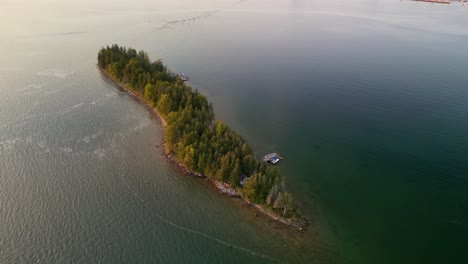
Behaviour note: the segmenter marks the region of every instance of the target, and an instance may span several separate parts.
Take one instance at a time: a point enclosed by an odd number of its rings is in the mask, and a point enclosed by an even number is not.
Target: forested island
[[[105,75],[118,85],[129,91],[155,109],[163,123],[164,137],[164,149],[167,156],[174,159],[190,173],[210,179],[228,194],[242,197],[247,201],[274,218],[288,224],[296,224],[299,220],[303,220],[290,194],[286,191],[278,167],[268,165],[254,156],[252,150],[241,136],[220,121],[215,120],[212,104],[204,96],[184,83],[177,75],[173,73],[159,60],[151,62],[146,52],[114,45],[100,49],[98,56],[98,66]]]

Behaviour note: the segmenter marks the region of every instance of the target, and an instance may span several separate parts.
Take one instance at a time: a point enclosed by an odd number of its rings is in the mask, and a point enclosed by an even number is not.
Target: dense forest
[[[252,150],[241,136],[220,121],[215,121],[212,104],[207,101],[206,97],[183,82],[180,78],[165,67],[161,60],[151,62],[147,54],[143,51],[113,45],[100,50],[98,57],[98,66],[113,79],[123,84],[145,99],[151,106],[155,107],[167,124],[165,128],[165,143],[166,151],[175,157],[178,161],[191,170],[204,175],[209,178],[227,183],[240,192],[242,196],[255,203],[268,207],[272,210],[286,217],[295,217],[299,215],[291,196],[284,188],[278,168],[274,166],[270,166],[254,157]]]

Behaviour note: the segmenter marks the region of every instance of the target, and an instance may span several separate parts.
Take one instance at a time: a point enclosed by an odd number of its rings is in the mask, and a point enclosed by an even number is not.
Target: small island
[[[223,193],[230,196],[239,197],[265,214],[272,218],[285,224],[295,226],[301,229],[309,222],[300,213],[290,194],[286,191],[278,168],[267,164],[254,156],[252,150],[241,136],[220,121],[215,120],[212,104],[208,102],[207,98],[184,83],[181,77],[173,73],[159,60],[151,62],[146,52],[118,46],[114,44],[101,49],[98,54],[98,66],[104,76],[114,84],[126,90],[133,96],[144,103],[160,118],[164,133],[164,155],[179,166],[186,174],[207,179],[211,182]]]

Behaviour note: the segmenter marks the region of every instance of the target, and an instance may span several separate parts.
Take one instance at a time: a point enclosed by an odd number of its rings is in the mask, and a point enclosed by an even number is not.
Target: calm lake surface
[[[439,5],[392,0],[312,1],[301,0],[251,1],[143,1],[0,1],[0,216],[0,263],[445,263],[466,263],[468,259],[468,37],[468,7],[457,5]],[[190,75],[192,86],[206,95],[214,104],[217,117],[233,127],[249,141],[258,156],[270,151],[279,151],[286,159],[279,165],[288,187],[314,225],[302,236],[285,230],[267,220],[258,218],[240,203],[216,193],[208,184],[181,174],[161,156],[159,146],[162,134],[161,127],[142,106],[104,80],[95,66],[97,53],[101,47],[113,43],[146,50],[152,59],[161,58],[172,70]]]

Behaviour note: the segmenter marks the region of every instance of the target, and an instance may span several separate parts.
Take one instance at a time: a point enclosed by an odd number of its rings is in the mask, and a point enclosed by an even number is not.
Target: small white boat
[[[280,161],[281,157],[276,153],[270,153],[262,157],[263,161],[268,162],[274,165],[275,165]]]
[[[268,161],[274,165],[276,164],[281,160],[277,157],[275,157],[270,160]]]
[[[183,81],[188,81],[189,79],[189,77],[182,73],[179,73],[177,76]]]

